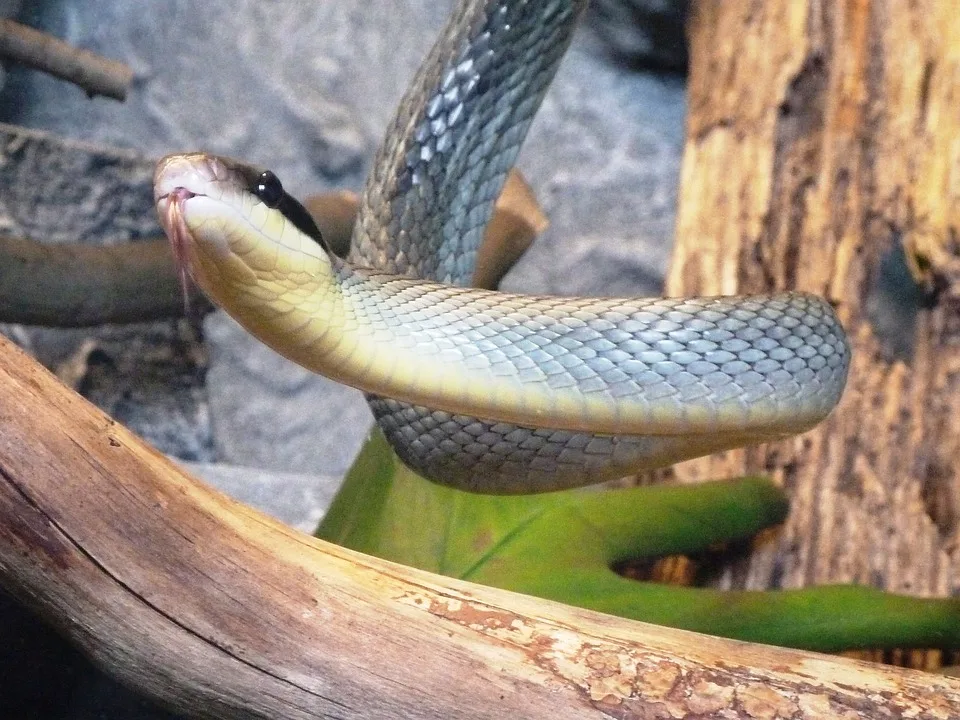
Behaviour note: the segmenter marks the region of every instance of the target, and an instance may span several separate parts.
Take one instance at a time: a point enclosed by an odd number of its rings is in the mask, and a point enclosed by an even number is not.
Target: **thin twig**
[[[5,19],[0,21],[0,57],[16,61],[73,83],[85,90],[89,96],[101,95],[123,101],[132,83],[133,70],[123,63],[105,58],[89,51],[77,48],[53,36],[13,21]]]

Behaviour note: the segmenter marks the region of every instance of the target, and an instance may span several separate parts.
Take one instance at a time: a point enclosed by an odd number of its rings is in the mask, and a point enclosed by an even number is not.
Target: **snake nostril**
[[[167,197],[172,201],[180,203],[191,198],[196,197],[197,194],[190,190],[182,186],[178,186],[168,193]]]

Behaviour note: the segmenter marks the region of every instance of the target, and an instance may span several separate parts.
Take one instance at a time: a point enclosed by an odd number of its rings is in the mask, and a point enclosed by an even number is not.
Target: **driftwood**
[[[701,2],[695,6],[690,25],[692,52],[689,113],[674,263],[668,284],[669,294],[758,292],[789,287],[821,293],[833,301],[853,343],[854,357],[847,392],[838,410],[821,426],[800,438],[687,463],[671,472],[687,481],[760,472],[778,479],[791,494],[791,513],[784,531],[725,579],[728,586],[758,588],[854,581],[918,595],[948,595],[960,591],[960,264],[956,245],[960,230],[960,15],[954,2],[884,0],[842,3],[821,0],[758,3]]]
[[[301,534],[202,485],[69,389],[6,340],[0,341],[0,580],[122,680],[184,711],[210,717],[600,718],[719,717],[722,710],[743,718],[908,717],[947,719],[960,716],[960,681],[897,668],[725,640],[623,620],[432,575],[354,553]]]

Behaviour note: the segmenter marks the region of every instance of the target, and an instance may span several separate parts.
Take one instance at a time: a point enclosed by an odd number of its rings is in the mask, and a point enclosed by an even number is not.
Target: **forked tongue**
[[[166,211],[166,225],[174,259],[180,281],[184,302],[185,314],[189,314],[189,275],[188,260],[186,252],[186,244],[189,240],[189,231],[186,226],[182,209],[182,203],[195,195],[185,188],[177,188],[168,195],[168,201]]]

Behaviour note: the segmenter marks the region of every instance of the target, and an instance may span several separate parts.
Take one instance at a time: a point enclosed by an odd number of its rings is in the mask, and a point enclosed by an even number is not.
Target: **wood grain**
[[[689,112],[675,252],[668,293],[747,293],[790,288],[822,293],[834,303],[853,343],[854,359],[846,394],[838,410],[816,430],[788,442],[731,452],[679,466],[669,473],[685,482],[752,472],[771,475],[791,493],[792,509],[785,531],[724,576],[726,587],[794,587],[827,582],[860,582],[906,593],[941,596],[960,593],[960,289],[960,14],[955,3],[932,0],[816,0],[731,3],[706,0],[695,5],[689,26],[692,51]]]
[[[8,341],[0,337],[0,583],[57,626],[102,666],[126,683],[188,714],[221,718],[517,718],[684,717],[793,718],[908,716],[941,720],[960,716],[960,681],[902,669],[715,638],[633,622],[437,576],[354,553],[303,535],[199,483],[65,386]]]

